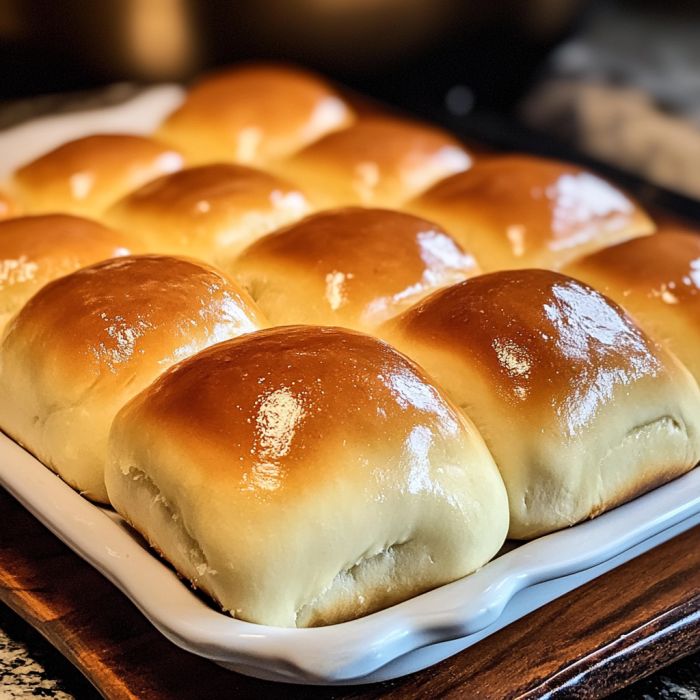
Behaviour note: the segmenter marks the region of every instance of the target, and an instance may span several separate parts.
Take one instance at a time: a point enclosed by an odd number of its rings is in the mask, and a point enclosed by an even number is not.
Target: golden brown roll
[[[248,290],[273,326],[299,323],[342,326],[359,330],[370,330],[438,288],[455,283],[480,273],[475,261],[440,227],[425,220],[399,212],[377,209],[346,208],[318,213],[262,238],[245,250],[231,268],[236,277]]]
[[[352,110],[325,81],[309,72],[287,66],[258,64],[241,66],[208,76],[191,88],[184,102],[161,126],[157,136],[181,149],[193,163],[230,162],[261,165],[271,160],[285,157],[328,133],[348,125],[353,119]]]
[[[177,151],[149,138],[132,135],[109,134],[90,136],[71,141],[42,156],[17,170],[13,179],[14,188],[26,214],[65,212],[79,215],[97,217],[110,205],[132,190],[160,176],[180,170],[183,166],[183,158]]]
[[[128,231],[152,252],[188,255],[219,264],[229,261],[248,245],[270,231],[297,220],[312,210],[306,195],[298,188],[272,175],[243,166],[227,164],[217,164],[187,169],[155,180],[117,202],[106,214],[105,219],[116,228]]]
[[[632,240],[600,251],[575,262],[567,268],[567,273],[590,284],[609,296],[631,313],[648,333],[671,349],[685,364],[700,383],[700,234],[667,232],[663,235],[656,235]]]
[[[19,215],[20,210],[15,200],[6,193],[4,192],[0,192],[0,220],[14,217]]]
[[[113,417],[124,404],[171,365],[215,343],[260,328],[261,317],[245,292],[214,269],[183,259],[154,256],[133,256],[102,262],[67,275],[44,286],[7,325],[0,349],[0,428],[90,499],[107,502],[103,473],[108,433]]]
[[[341,329],[295,326],[267,330],[215,346],[176,366],[130,402],[116,417],[111,433],[106,479],[110,500],[119,513],[197,587],[203,589],[235,617],[260,624],[303,627],[335,623],[364,615],[465,575],[486,563],[501,548],[507,529],[507,496],[497,469],[478,432],[427,379],[416,365],[377,339]]]
[[[94,221],[69,215],[56,214],[50,215],[20,217],[0,222],[0,332],[13,314],[39,289],[52,280],[99,261],[128,254],[134,252],[132,242],[125,236],[109,229]]]
[[[389,340],[424,366],[473,420],[490,448],[506,484],[510,503],[510,537],[527,539],[566,527],[629,500],[693,468],[700,457],[700,391],[696,382],[675,357],[647,337],[616,304],[581,282],[551,271],[521,270],[483,275],[435,293],[390,323],[384,330]]]
[[[284,161],[274,165],[275,171],[301,184],[324,206],[362,205],[394,208],[423,191],[441,179],[470,168],[472,160],[466,149],[449,134],[431,126],[400,119],[375,117],[361,120],[349,128],[329,135]]]
[[[576,257],[609,245],[652,232],[655,227],[644,211],[621,191],[601,178],[574,165],[523,155],[509,155],[479,159],[470,170],[442,181],[421,196],[406,205],[406,210],[440,223],[467,249],[473,252],[485,271],[532,267],[557,269]]]

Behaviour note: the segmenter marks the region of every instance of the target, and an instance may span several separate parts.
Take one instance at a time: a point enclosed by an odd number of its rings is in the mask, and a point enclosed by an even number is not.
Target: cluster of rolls
[[[700,237],[684,231],[661,231],[638,205],[611,183],[573,165],[522,155],[475,154],[447,133],[348,101],[317,76],[281,66],[242,66],[201,80],[153,136],[95,135],[70,142],[17,170],[0,200],[0,428],[86,497],[114,507],[178,572],[234,616],[261,624],[304,627],[350,620],[467,575],[496,556],[506,538],[531,539],[595,516],[694,468],[700,457]]]

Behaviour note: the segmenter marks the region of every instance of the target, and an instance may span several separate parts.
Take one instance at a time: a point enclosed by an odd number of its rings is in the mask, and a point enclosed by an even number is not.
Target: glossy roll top
[[[484,275],[435,293],[384,328],[387,336],[431,373],[480,429],[504,478],[510,497],[510,537],[530,538],[574,524],[647,491],[693,468],[700,457],[700,392],[695,381],[675,357],[648,338],[616,304],[584,284],[552,271],[525,270]]]
[[[63,212],[86,216],[99,217],[105,209],[130,191],[160,176],[174,172],[183,167],[183,159],[179,152],[147,137],[117,134],[88,136],[66,143],[22,167],[14,175],[13,186],[25,212],[30,214]]]
[[[488,561],[501,547],[507,528],[507,498],[498,472],[478,433],[410,361],[379,340],[346,330],[297,326],[267,330],[218,345],[173,368],[133,400],[118,414],[112,429],[106,479],[111,502],[191,583],[207,592],[235,617],[252,622],[290,627],[329,624],[361,616],[467,574]]]
[[[422,219],[398,212],[376,209],[347,208],[319,213],[261,239],[245,250],[232,266],[236,278],[246,287],[273,325],[300,323],[341,326],[363,330],[370,330],[438,288],[452,284],[480,273],[474,260],[440,227]]]
[[[7,322],[36,291],[52,280],[95,262],[129,254],[135,247],[127,237],[90,220],[68,215],[49,215],[20,217],[0,222],[0,333]]]
[[[363,205],[393,208],[415,196],[441,179],[470,168],[472,159],[463,146],[450,135],[435,127],[406,120],[382,117],[368,117],[341,131],[329,135],[288,159],[274,166],[279,173],[303,184],[314,197],[325,206]]]
[[[567,269],[567,273],[587,282],[615,300],[632,314],[649,333],[672,350],[685,364],[700,383],[700,236],[692,233],[670,232],[633,240],[603,250],[575,262]]]
[[[354,118],[351,109],[325,81],[311,73],[287,66],[262,64],[239,67],[206,77],[190,89],[184,102],[159,128],[158,137],[181,148],[193,163],[230,162],[261,165],[271,160],[286,157],[326,134],[350,124]]]
[[[407,210],[440,223],[466,248],[473,252],[485,271],[533,267],[557,269],[574,258],[615,243],[653,232],[654,225],[642,209],[621,191],[601,178],[574,165],[525,155],[508,155],[479,159],[470,170],[445,180],[405,206]]]
[[[222,264],[234,258],[242,249],[268,232],[299,219],[311,211],[311,205],[302,190],[272,175],[244,166],[217,164],[191,168],[157,179],[132,193],[114,205],[106,214],[106,220],[116,227],[130,232],[150,250],[160,253],[187,255]]]
[[[216,270],[187,260],[156,256],[134,256],[98,263],[51,282],[34,295],[8,325],[0,349],[0,428],[58,473],[69,484],[94,500],[106,501],[103,473],[107,436],[112,419],[121,406],[168,367],[209,345],[259,328],[263,321],[247,294]]]

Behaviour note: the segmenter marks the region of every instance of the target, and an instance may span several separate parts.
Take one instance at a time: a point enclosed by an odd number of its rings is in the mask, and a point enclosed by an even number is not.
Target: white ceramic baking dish
[[[700,523],[700,469],[589,522],[510,549],[472,575],[391,608],[348,623],[313,629],[281,629],[246,623],[221,614],[188,588],[165,563],[153,555],[113,511],[95,506],[81,497],[19,446],[0,433],[0,484],[71,548],[122,590],[163,634],[180,647],[242,673],[271,680],[319,684],[347,684],[380,681],[411,673],[463,650],[516,619],[689,528]],[[3,161],[1,173],[34,156],[37,139],[43,144],[104,130],[147,131],[180,97],[176,87],[157,88],[125,105],[83,113],[77,118],[47,117],[0,134],[0,153],[11,153],[11,161]]]
[[[0,483],[56,535],[121,589],[154,625],[175,644],[239,672],[271,680],[303,683],[342,684],[371,682],[397,677],[426,667],[469,646],[525,614],[700,522],[700,468],[596,519],[509,550],[472,575],[388,609],[351,622],[319,628],[301,629],[274,628],[235,620],[213,609],[184,583],[112,512],[89,503],[21,448],[0,433]]]

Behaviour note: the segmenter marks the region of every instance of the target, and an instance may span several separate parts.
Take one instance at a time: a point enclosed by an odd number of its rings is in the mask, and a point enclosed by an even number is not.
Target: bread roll
[[[114,419],[106,477],[110,500],[119,513],[196,586],[204,590],[236,618],[267,625],[306,627],[340,622],[372,612],[468,574],[497,554],[507,531],[507,497],[495,464],[477,432],[410,361],[379,340],[342,329],[299,326],[270,329],[218,345],[176,366],[130,402]]]
[[[406,205],[405,210],[440,223],[467,249],[473,252],[485,271],[532,267],[557,269],[574,258],[615,243],[653,232],[654,225],[645,212],[622,192],[608,182],[574,165],[523,155],[509,155],[479,159],[470,170],[442,181],[421,196]]]
[[[122,405],[171,365],[212,344],[257,329],[262,321],[251,300],[240,288],[213,269],[182,259],[154,256],[134,256],[103,262],[80,270],[45,285],[8,324],[0,348],[0,428],[77,489],[93,500],[107,502],[103,474],[108,432],[113,418]]]
[[[631,499],[693,468],[700,457],[700,391],[695,380],[675,357],[647,337],[616,304],[584,284],[552,271],[522,270],[483,275],[433,294],[383,328],[387,337],[425,367],[476,423],[493,455],[508,489],[510,505],[510,538],[527,539],[566,527]]]
[[[273,325],[300,323],[343,326],[360,330],[370,330],[438,288],[458,282],[479,273],[475,261],[441,228],[425,220],[398,212],[378,209],[347,208],[318,213],[262,238],[245,250],[231,267],[237,279],[246,287]]]
[[[133,251],[133,244],[125,236],[90,220],[68,215],[51,215],[20,217],[0,222],[0,332],[13,314],[37,291],[48,282],[90,264],[110,258],[126,255]]]
[[[127,230],[140,240],[149,250],[160,253],[189,255],[222,265],[236,256],[242,249],[268,232],[299,219],[311,211],[311,204],[300,189],[267,173],[238,165],[216,164],[187,169],[158,179],[137,190],[115,204],[106,214],[106,220],[118,229]]]
[[[616,301],[634,316],[647,332],[670,348],[685,364],[700,383],[700,234],[667,232],[663,235],[656,235],[632,240],[600,251],[575,262],[567,268],[567,273],[592,285]]]
[[[276,172],[304,185],[308,192],[325,207],[349,205],[373,206],[394,208],[423,191],[441,179],[470,168],[472,160],[469,154],[451,135],[431,126],[405,120],[375,117],[361,120],[349,128],[329,135],[288,159],[275,165]]]
[[[20,214],[20,210],[16,202],[6,192],[0,192],[0,220],[14,217]]]
[[[157,136],[181,149],[194,164],[222,161],[261,165],[271,160],[285,157],[330,132],[342,128],[353,121],[352,110],[325,81],[311,73],[287,66],[261,64],[241,66],[208,76],[191,88],[184,102],[160,127]]]
[[[183,167],[183,158],[178,152],[149,138],[132,135],[109,134],[88,136],[69,142],[42,156],[19,169],[14,175],[13,186],[27,214],[62,212],[97,218],[110,205],[132,190],[160,176],[177,171]]]

